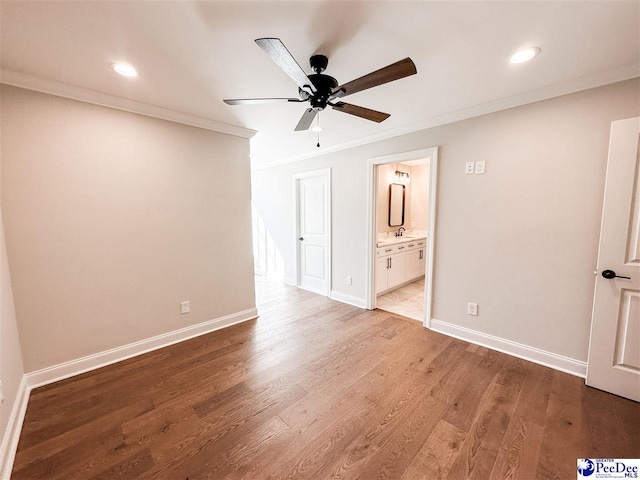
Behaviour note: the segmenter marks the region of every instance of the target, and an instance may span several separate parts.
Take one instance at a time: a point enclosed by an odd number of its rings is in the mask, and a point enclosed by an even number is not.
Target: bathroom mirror
[[[389,185],[389,220],[388,222],[389,226],[396,227],[402,226],[404,223],[405,195],[405,185],[393,183]]]

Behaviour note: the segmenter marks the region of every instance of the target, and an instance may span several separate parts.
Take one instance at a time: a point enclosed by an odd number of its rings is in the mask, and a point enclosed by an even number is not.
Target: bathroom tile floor
[[[425,278],[424,277],[398,289],[383,295],[377,297],[377,308],[417,320],[423,321],[424,290],[425,288]]]

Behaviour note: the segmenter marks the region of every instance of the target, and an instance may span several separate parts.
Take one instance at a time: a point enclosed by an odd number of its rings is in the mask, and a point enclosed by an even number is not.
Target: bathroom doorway
[[[370,159],[368,167],[369,212],[368,219],[368,271],[369,285],[367,303],[369,309],[380,309],[422,321],[425,327],[430,327],[431,311],[435,218],[436,209],[437,147]]]

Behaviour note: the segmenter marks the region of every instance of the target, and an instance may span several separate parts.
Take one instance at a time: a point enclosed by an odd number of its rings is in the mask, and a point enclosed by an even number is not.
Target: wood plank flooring
[[[259,280],[256,284],[260,318],[32,391],[11,479],[300,479],[576,479],[576,458],[640,458],[640,404],[586,387],[582,379],[423,329],[420,323],[382,311],[369,312],[272,281]]]

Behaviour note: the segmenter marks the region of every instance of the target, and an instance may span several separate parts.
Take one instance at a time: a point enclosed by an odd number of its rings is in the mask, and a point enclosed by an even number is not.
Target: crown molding
[[[635,78],[640,76],[640,64],[634,63],[617,68],[545,87],[445,114],[433,117],[417,122],[387,130],[378,133],[310,152],[288,157],[262,164],[252,165],[252,170],[257,171],[271,168],[371,143],[390,138],[472,118],[561,96]],[[255,158],[259,161],[259,157]]]
[[[97,105],[116,109],[204,129],[250,139],[258,132],[253,130],[228,124],[205,118],[152,105],[92,90],[30,74],[7,70],[0,70],[0,83],[3,84],[35,91]]]

